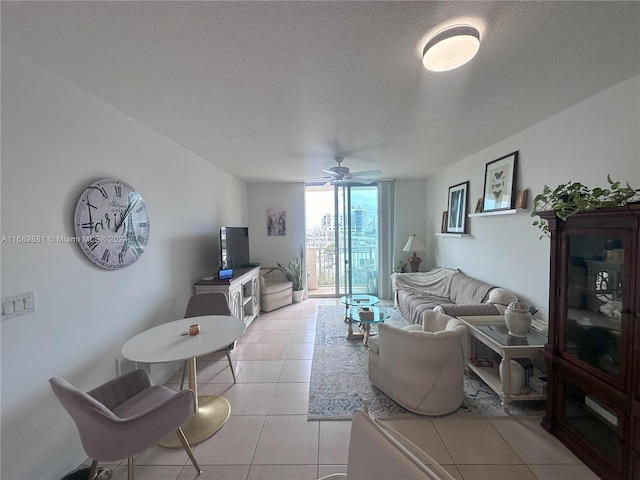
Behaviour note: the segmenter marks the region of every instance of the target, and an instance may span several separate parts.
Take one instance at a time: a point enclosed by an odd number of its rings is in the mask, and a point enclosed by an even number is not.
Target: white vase
[[[516,395],[521,393],[524,385],[525,373],[524,369],[521,364],[514,360],[509,360],[510,368],[510,383],[509,394]],[[499,366],[499,371],[501,382],[506,373],[505,370],[507,364],[503,358]]]
[[[528,309],[527,305],[518,301],[513,301],[506,309],[504,314],[505,320],[509,335],[516,337],[527,337],[532,321],[532,316]]]
[[[292,294],[293,295],[292,297],[293,303],[298,303],[302,302],[304,294],[304,290],[294,290]]]

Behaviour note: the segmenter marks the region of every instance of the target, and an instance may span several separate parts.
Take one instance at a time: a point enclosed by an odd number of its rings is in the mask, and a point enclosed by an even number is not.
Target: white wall
[[[427,179],[429,265],[459,268],[470,275],[513,290],[528,303],[548,308],[549,239],[539,239],[540,231],[531,225],[534,219],[528,214],[468,218],[468,231],[471,236],[460,238],[436,237],[434,232],[439,232],[442,212],[447,209],[447,187],[470,180],[469,207],[473,212],[477,200],[483,196],[485,164],[518,149],[520,156],[517,175],[517,189],[529,188],[528,208],[532,203],[532,199],[546,184],[552,187],[568,181],[579,181],[591,187],[608,185],[606,178],[609,173],[614,180],[628,181],[634,188],[640,188],[640,108],[640,76],[636,76],[532,127],[466,159]]]
[[[82,389],[88,389],[116,375],[115,362],[126,339],[149,327],[181,317],[194,282],[211,272],[218,257],[218,227],[225,222],[247,222],[246,184],[25,59],[6,47],[2,47],[2,208],[1,235],[74,235],[72,217],[78,195],[96,178],[117,177],[133,185],[142,194],[150,214],[151,233],[148,247],[138,262],[120,271],[106,271],[91,264],[77,245],[52,242],[32,244],[1,243],[1,296],[35,290],[37,312],[1,322],[2,420],[2,478],[14,480],[59,479],[85,459],[73,423],[54,397],[46,380],[53,375],[63,376]]]
[[[395,213],[394,224],[394,269],[400,261],[407,263],[407,271],[411,271],[411,267],[408,263],[408,258],[412,256],[414,252],[406,252],[402,250],[411,234],[416,234],[428,249],[431,238],[426,236],[426,216],[427,198],[424,180],[410,179],[412,180],[396,180],[394,188],[394,209]],[[415,252],[422,260],[419,266],[419,271],[426,271],[429,267],[428,252]]]
[[[295,253],[299,254],[300,248],[305,242],[304,207],[304,185],[300,183],[286,183],[284,184],[249,184],[247,188],[248,204],[251,206],[249,210],[250,254],[252,262],[258,262],[265,267],[275,266],[276,262],[287,264],[290,258],[289,244],[293,247]],[[286,213],[286,236],[267,236],[267,208],[275,208],[284,209]]]

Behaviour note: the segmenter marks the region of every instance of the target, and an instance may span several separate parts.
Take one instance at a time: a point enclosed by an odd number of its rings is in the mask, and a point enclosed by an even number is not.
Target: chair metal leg
[[[177,435],[181,443],[188,455],[198,475],[202,474],[202,471],[199,465],[187,440],[181,428],[176,429],[176,435]]]
[[[233,377],[234,383],[238,383],[236,381],[236,377],[234,369],[232,363],[229,350],[227,350],[226,353],[231,371]]]
[[[132,456],[130,457],[128,457],[128,480],[134,480],[134,457]]]
[[[180,391],[182,391],[184,387],[186,372],[187,367],[185,362],[182,362],[182,375],[180,387]]]
[[[93,459],[90,468],[90,470],[88,478],[89,480],[93,480],[95,478],[97,471],[97,467],[98,461]]]

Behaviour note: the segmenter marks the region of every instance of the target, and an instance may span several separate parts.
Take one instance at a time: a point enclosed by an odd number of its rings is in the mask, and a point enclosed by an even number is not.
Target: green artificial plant
[[[290,248],[291,256],[288,264],[284,265],[280,263],[277,263],[278,268],[292,284],[292,289],[295,291],[304,290],[303,277],[303,269],[304,249],[302,245],[300,248],[300,257],[296,256],[290,243]]]
[[[558,218],[564,221],[570,216],[583,211],[591,211],[599,208],[625,205],[630,202],[639,190],[632,188],[628,183],[623,187],[620,182],[615,182],[607,175],[609,188],[602,188],[598,187],[591,189],[579,182],[569,182],[558,185],[554,190],[545,185],[543,191],[534,198],[531,216],[535,216],[544,211],[553,211]],[[539,227],[543,233],[541,237],[550,235],[548,223],[545,219],[541,218],[534,221],[533,225]]]

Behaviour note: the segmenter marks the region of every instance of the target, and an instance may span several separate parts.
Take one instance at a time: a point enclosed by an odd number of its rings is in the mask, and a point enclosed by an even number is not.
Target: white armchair
[[[379,336],[369,338],[369,378],[372,383],[405,409],[418,414],[438,416],[453,412],[461,405],[464,397],[464,343],[467,330],[465,325],[459,320],[446,315],[429,311],[424,314],[423,325],[411,325],[401,328],[383,323],[379,325]]]
[[[292,282],[288,281],[282,272],[276,268],[260,268],[260,299],[261,309],[264,313],[292,304]]]

